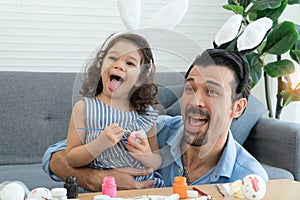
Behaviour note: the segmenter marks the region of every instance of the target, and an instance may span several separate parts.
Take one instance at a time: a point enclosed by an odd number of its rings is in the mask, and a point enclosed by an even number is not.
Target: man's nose
[[[190,102],[193,106],[205,107],[206,103],[205,102],[205,96],[202,91],[196,91]]]

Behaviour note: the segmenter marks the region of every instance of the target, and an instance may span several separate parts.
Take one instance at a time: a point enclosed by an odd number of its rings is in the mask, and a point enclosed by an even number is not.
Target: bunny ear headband
[[[181,21],[185,14],[187,10],[188,6],[188,0],[175,0],[166,5],[162,7],[148,19],[147,23],[144,27],[140,27],[140,16],[141,4],[141,0],[118,0],[118,5],[121,18],[126,28],[130,30],[134,30],[140,28],[154,28],[168,30],[172,29],[173,27]]]
[[[239,52],[243,54],[250,52],[255,49],[261,44],[272,27],[273,22],[270,18],[264,17],[257,20],[250,24],[242,31],[241,30],[243,18],[242,15],[237,14],[229,18],[225,23],[219,30],[217,34],[213,43],[215,48],[226,49],[231,43],[233,40],[237,39],[234,49]]]
[[[121,18],[123,23],[127,29],[125,32],[130,32],[140,34],[144,37],[150,42],[149,40],[156,40],[167,31],[170,30],[180,22],[184,16],[187,10],[188,6],[188,0],[175,0],[162,7],[149,18],[147,22],[144,26],[140,26],[141,10],[141,0],[118,0],[118,6]],[[124,32],[116,32],[118,33],[111,34],[101,47],[102,50],[106,49],[108,43],[112,40],[117,36],[124,33]]]

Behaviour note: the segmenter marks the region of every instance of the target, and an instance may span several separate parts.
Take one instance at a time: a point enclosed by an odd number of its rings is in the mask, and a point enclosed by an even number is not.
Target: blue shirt
[[[268,180],[268,175],[260,163],[237,142],[234,139],[230,131],[229,130],[227,141],[225,147],[218,163],[207,173],[192,183],[192,185],[201,184],[206,184],[221,183],[232,182],[243,179],[246,175],[253,174],[261,176],[264,180]],[[165,116],[167,117],[159,117],[157,122],[158,132],[157,136],[163,159],[162,167],[158,171],[162,176],[166,186],[172,186],[174,177],[177,176],[183,176],[183,166],[181,160],[181,142],[183,135],[183,124],[181,116],[171,117]]]
[[[215,166],[207,173],[192,183],[192,185],[201,184],[221,183],[232,182],[241,179],[250,174],[255,174],[261,176],[264,180],[268,180],[268,176],[266,172],[259,162],[239,144],[234,139],[230,131],[229,132],[227,142],[220,159],[216,166]],[[159,146],[160,147],[163,160],[162,167],[158,171],[164,179],[166,187],[172,186],[174,177],[183,175],[183,166],[181,160],[181,145],[180,145],[183,134],[183,124],[181,116],[172,117],[168,116],[159,116],[157,122],[157,134]],[[49,147],[44,154],[42,161],[43,170],[54,180],[59,181],[61,180],[49,171],[49,163],[52,153],[66,148],[66,140],[63,140]]]

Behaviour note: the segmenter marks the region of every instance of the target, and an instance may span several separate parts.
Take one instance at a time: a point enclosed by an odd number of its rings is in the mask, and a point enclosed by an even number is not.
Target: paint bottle
[[[102,194],[107,195],[113,198],[114,197],[116,197],[117,189],[116,183],[115,182],[115,178],[112,176],[106,176],[105,178],[104,176],[102,187]]]
[[[77,198],[78,196],[78,189],[77,180],[75,176],[66,176],[65,181],[64,188],[68,189],[67,190],[67,195],[68,199]]]
[[[66,188],[55,188],[51,189],[51,200],[67,200],[67,192]]]
[[[180,199],[187,198],[187,189],[188,189],[187,187],[186,178],[182,176],[176,176],[175,178],[174,176],[173,190],[173,194],[177,194],[176,193],[179,195]]]

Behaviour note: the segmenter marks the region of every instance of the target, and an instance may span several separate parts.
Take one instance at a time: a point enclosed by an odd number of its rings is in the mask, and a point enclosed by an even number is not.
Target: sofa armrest
[[[261,118],[258,122],[252,129],[245,143],[244,142],[244,147],[255,157],[261,162],[265,163],[269,165],[285,169],[291,172],[294,176],[296,181],[300,181],[300,124],[293,122],[289,122],[271,118]]]

